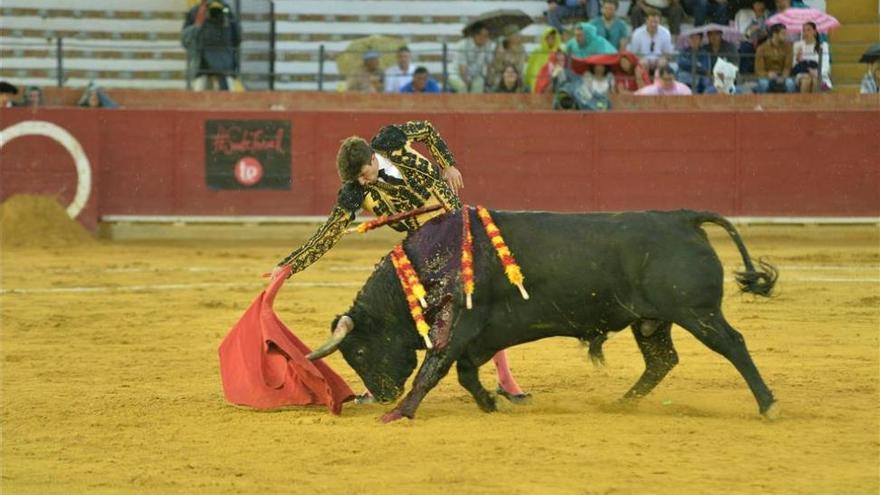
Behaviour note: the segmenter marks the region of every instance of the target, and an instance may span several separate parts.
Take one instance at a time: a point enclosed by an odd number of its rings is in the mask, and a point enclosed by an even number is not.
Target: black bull
[[[466,309],[460,285],[455,294],[451,335],[447,347],[428,351],[408,394],[384,419],[413,418],[420,402],[456,363],[460,384],[470,392],[482,410],[495,411],[495,397],[480,384],[477,370],[501,349],[548,337],[572,336],[600,347],[605,335],[631,326],[647,368],[623,399],[632,400],[647,395],[679,361],[671,337],[671,324],[681,326],[714,351],[726,357],[743,376],[754,395],[761,413],[771,418],[775,413],[774,398],[749,355],[742,335],[729,324],[722,314],[723,268],[701,225],[709,222],[723,227],[738,247],[746,269],[735,275],[742,291],[768,296],[776,280],[776,270],[764,262],[756,269],[735,227],[716,213],[681,210],[673,212],[635,212],[615,214],[560,214],[536,212],[493,212],[494,219],[523,270],[531,300],[523,300],[518,290],[510,284],[483,228],[473,214],[475,290],[473,309]],[[334,321],[332,338],[309,356],[315,360],[339,348],[374,396],[384,403],[398,398],[417,363],[416,351],[425,347],[416,331],[393,267],[386,255],[363,287],[348,312]],[[413,260],[419,274],[427,268],[417,260]],[[602,351],[592,348],[590,353],[600,357]]]

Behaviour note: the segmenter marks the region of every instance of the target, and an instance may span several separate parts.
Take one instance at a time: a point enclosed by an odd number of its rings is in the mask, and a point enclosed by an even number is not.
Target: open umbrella
[[[688,47],[688,39],[692,34],[697,34],[703,35],[705,39],[710,31],[721,31],[723,40],[737,45],[742,39],[741,33],[733,27],[711,23],[682,31],[677,40],[677,45],[679,49]]]
[[[788,33],[794,34],[801,33],[803,25],[807,22],[812,22],[816,24],[818,32],[825,33],[840,26],[840,22],[832,16],[819,10],[808,8],[804,9],[798,8],[790,8],[782,12],[771,16],[766,22],[766,26],[772,26],[776,24],[784,24]]]
[[[380,56],[380,65],[383,70],[396,62],[396,52],[401,46],[405,45],[405,41],[399,38],[380,35],[372,35],[367,37],[355,39],[346,47],[345,51],[336,56],[336,60],[337,68],[342,75],[348,76],[354,74],[362,66],[364,54],[370,51],[378,52]]]
[[[499,9],[486,12],[473,19],[463,28],[462,32],[464,36],[470,36],[476,24],[481,24],[489,30],[490,37],[495,38],[502,35],[507,26],[515,26],[519,31],[533,22],[532,18],[526,13],[518,9]]]
[[[862,55],[859,61],[861,63],[865,63],[869,64],[874,62],[880,59],[880,43],[875,43]]]

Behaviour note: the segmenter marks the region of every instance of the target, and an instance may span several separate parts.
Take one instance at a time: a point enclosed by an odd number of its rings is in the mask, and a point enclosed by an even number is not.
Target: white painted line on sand
[[[17,295],[40,294],[89,293],[157,291],[182,290],[208,288],[248,288],[266,286],[266,282],[250,282],[248,283],[196,283],[128,285],[110,286],[76,287],[28,288],[6,288],[0,289],[0,295],[11,294]],[[782,279],[782,283],[857,283],[880,284],[880,277],[787,277]],[[288,284],[289,287],[298,288],[358,288],[363,286],[363,282],[348,281],[350,282],[293,282]],[[734,279],[730,277],[725,277],[725,283],[733,283]]]
[[[77,287],[33,288],[20,288],[0,289],[0,295],[11,294],[19,295],[34,294],[92,293],[119,292],[163,291],[172,290],[181,290],[207,288],[247,288],[265,286],[265,282],[253,282],[249,283],[204,283],[170,284],[129,285],[111,286]],[[287,287],[298,288],[357,288],[362,286],[363,282],[292,282]]]

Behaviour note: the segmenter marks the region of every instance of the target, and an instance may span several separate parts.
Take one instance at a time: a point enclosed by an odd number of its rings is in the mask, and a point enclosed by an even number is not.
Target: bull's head
[[[414,326],[403,294],[390,263],[384,262],[377,270],[358,295],[354,305],[347,314],[336,317],[331,326],[331,337],[307,357],[312,360],[321,358],[337,350],[341,351],[346,362],[355,370],[375,399],[381,402],[389,402],[398,398],[404,390],[405,383],[418,364],[416,350],[425,347]]]

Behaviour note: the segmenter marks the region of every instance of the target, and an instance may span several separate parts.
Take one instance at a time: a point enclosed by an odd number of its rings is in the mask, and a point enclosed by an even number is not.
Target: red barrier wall
[[[46,120],[63,126],[83,143],[94,170],[95,186],[82,220],[88,225],[101,215],[325,215],[332,206],[338,186],[334,163],[338,142],[351,133],[369,137],[384,124],[420,118],[430,119],[453,149],[465,178],[464,201],[496,208],[583,211],[690,208],[715,210],[727,215],[790,216],[880,216],[880,170],[875,141],[880,132],[880,111],[805,112],[583,113],[506,113],[298,112],[159,110],[13,109],[0,113],[0,130],[22,120]],[[204,122],[208,119],[290,119],[292,132],[292,188],[288,191],[245,190],[219,191],[206,188]],[[63,149],[45,137],[22,137],[0,149],[0,200],[15,192],[51,192],[53,187],[64,199],[71,189],[69,173],[73,163]]]

